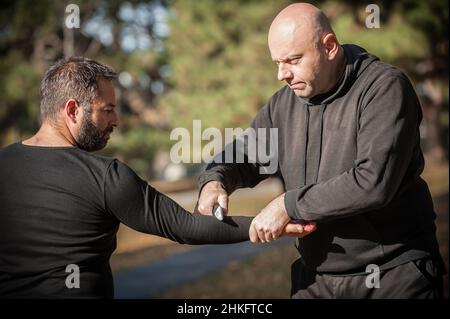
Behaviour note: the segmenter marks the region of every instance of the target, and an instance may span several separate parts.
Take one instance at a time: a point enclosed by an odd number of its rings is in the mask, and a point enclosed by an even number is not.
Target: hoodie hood
[[[380,59],[374,55],[370,54],[365,50],[357,45],[346,44],[341,46],[344,51],[346,62],[345,68],[339,80],[333,89],[328,92],[309,98],[305,98],[297,97],[306,104],[311,105],[329,104],[335,99],[345,94],[349,89],[361,73],[373,62]]]

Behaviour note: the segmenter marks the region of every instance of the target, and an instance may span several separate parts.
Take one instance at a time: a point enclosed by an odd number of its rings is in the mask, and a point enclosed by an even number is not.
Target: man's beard
[[[113,132],[113,127],[108,127],[104,130],[99,129],[93,122],[91,118],[90,119],[90,114],[86,114],[83,118],[80,129],[79,135],[77,139],[77,143],[79,148],[89,152],[96,151],[102,149],[106,146],[107,142],[106,134]]]

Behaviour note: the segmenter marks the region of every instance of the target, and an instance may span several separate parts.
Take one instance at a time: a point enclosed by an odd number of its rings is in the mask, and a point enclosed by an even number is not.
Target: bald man
[[[252,123],[253,128],[278,128],[278,175],[282,178],[286,191],[268,204],[253,220],[250,229],[250,237],[253,243],[275,241],[291,218],[317,223],[317,231],[297,240],[296,246],[301,256],[292,266],[292,284],[291,297],[296,298],[438,298],[442,296],[442,275],[445,271],[435,235],[433,204],[427,184],[420,176],[425,165],[420,145],[419,126],[422,116],[420,104],[411,83],[402,71],[384,63],[357,45],[340,45],[324,13],[310,4],[296,3],[287,7],[278,14],[270,27],[268,41],[271,57],[278,66],[278,79],[288,84],[274,94],[268,102],[258,113]],[[236,188],[252,187],[270,175],[259,173],[264,163],[252,160],[245,148],[236,147],[237,152],[243,151],[249,160],[245,163],[211,163],[199,179],[200,192],[197,211],[209,215],[214,204],[219,203],[226,211],[229,196]]]

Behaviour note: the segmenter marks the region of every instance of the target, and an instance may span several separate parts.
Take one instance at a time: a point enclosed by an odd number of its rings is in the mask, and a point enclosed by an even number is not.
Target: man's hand
[[[293,222],[291,224],[291,219],[287,213],[284,202],[284,193],[270,202],[252,221],[249,232],[250,240],[254,243],[263,243],[272,241],[278,239],[283,234],[291,236],[303,237],[310,233],[316,229],[316,223],[307,223],[301,224]]]
[[[218,203],[223,209],[223,215],[226,216],[228,212],[228,195],[220,182],[215,181],[211,181],[204,185],[202,189],[199,197],[198,202],[193,212],[198,212],[204,215],[212,215],[213,206]]]
[[[295,220],[291,220],[285,227],[281,235],[283,236],[296,237],[302,238],[316,230],[316,224],[315,222],[311,222],[303,221],[302,222]]]

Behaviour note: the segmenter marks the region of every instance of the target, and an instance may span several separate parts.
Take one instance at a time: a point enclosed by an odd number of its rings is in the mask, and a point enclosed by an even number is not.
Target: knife
[[[215,204],[213,207],[213,214],[218,220],[222,221],[223,219],[223,209],[219,204]]]

